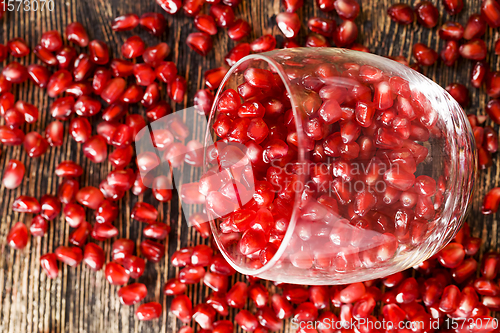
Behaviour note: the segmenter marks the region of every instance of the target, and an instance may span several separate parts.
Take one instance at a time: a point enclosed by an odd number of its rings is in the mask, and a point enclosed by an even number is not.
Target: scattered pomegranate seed
[[[408,25],[412,23],[413,23],[415,15],[413,10],[412,7],[406,4],[398,3],[400,4],[395,4],[389,7],[387,11],[392,20],[400,24],[404,25]]]
[[[40,264],[41,266],[44,270],[47,276],[52,279],[57,278],[59,272],[56,255],[52,253],[48,253],[40,257]]]
[[[66,28],[65,35],[67,40],[75,43],[81,47],[86,47],[89,43],[89,38],[85,28],[84,28],[82,24],[78,22],[76,22],[69,24]]]
[[[10,230],[7,236],[6,241],[9,246],[14,249],[20,250],[26,247],[28,242],[28,230],[26,226],[22,223],[21,222],[17,222]]]
[[[146,321],[156,319],[160,317],[162,312],[162,305],[156,302],[151,302],[149,303],[145,303],[140,305],[137,309],[135,313],[136,317],[140,320],[142,321]]]
[[[18,187],[22,182],[24,175],[25,171],[25,167],[23,163],[19,160],[11,159],[8,164],[4,171],[3,175],[2,182],[5,187],[9,189],[14,189]],[[1,136],[1,131],[0,134]]]
[[[132,14],[128,14],[116,17],[113,21],[112,25],[112,29],[115,31],[124,31],[131,30],[135,28],[139,25],[139,16],[135,14],[131,13]]]

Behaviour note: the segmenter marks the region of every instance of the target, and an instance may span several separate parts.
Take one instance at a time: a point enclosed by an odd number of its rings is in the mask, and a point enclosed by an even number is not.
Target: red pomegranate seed
[[[27,71],[29,79],[41,88],[46,88],[48,84],[50,77],[50,73],[48,69],[41,65],[33,64],[28,66]]]
[[[144,236],[147,237],[156,239],[161,240],[165,239],[170,231],[170,227],[167,224],[163,223],[157,223],[155,224],[151,224],[146,227],[143,231]]]
[[[83,246],[87,239],[89,234],[90,234],[92,227],[88,222],[82,222],[77,229],[72,232],[69,237],[69,242],[74,245],[79,247]]]
[[[203,238],[208,238],[210,234],[210,231],[208,222],[208,218],[205,214],[201,213],[195,213],[189,217],[189,219],[188,223],[196,229],[200,234]]]
[[[121,79],[120,77],[109,80],[107,84],[104,88],[100,96],[105,101],[109,104],[110,104],[118,100],[118,99],[122,94],[125,90],[127,85],[126,81],[122,78]]]
[[[123,238],[121,239],[117,239],[117,240],[113,242],[112,249],[112,260],[118,263],[119,264],[123,264],[123,261],[128,257],[132,256],[134,251],[135,245],[133,241],[128,239]]]
[[[23,142],[25,134],[21,130],[16,128],[12,129],[6,126],[0,126],[0,141],[3,145],[10,146],[14,146],[19,145]]]
[[[268,307],[264,307],[264,308],[258,310],[257,313],[257,317],[259,321],[260,324],[264,327],[272,331],[278,331],[282,330],[283,326],[283,324],[281,320],[277,319],[275,315],[273,310]],[[254,331],[255,332],[258,330]]]
[[[68,96],[66,97],[62,97],[55,100],[52,104],[50,108],[50,112],[52,116],[53,117],[57,119],[66,120],[70,117],[73,113],[75,102],[75,101],[74,97]]]
[[[482,2],[481,7],[481,14],[483,19],[487,22],[490,27],[495,28],[499,27],[500,25],[500,6],[496,1],[490,0],[486,0]]]
[[[479,14],[472,14],[469,18],[464,30],[463,38],[469,40],[482,37],[484,34],[486,30],[486,23]]]
[[[500,256],[498,253],[494,252],[489,252],[485,254],[484,254],[482,259],[481,266],[481,274],[486,278],[491,280],[495,278],[500,268]]]
[[[4,117],[5,123],[11,128],[16,128],[22,126],[25,122],[24,116],[22,113],[15,109],[10,109],[5,112]]]
[[[248,288],[248,296],[254,303],[257,308],[261,308],[267,305],[269,297],[269,294],[266,288],[260,284],[259,283],[255,283]]]
[[[109,61],[109,50],[107,44],[99,40],[94,40],[89,43],[89,50],[90,60],[94,63],[99,65],[103,65],[108,63]]]
[[[213,17],[209,15],[205,14],[198,14],[195,18],[194,23],[197,29],[210,35],[216,35],[217,33],[217,26]]]
[[[116,237],[119,233],[118,229],[108,222],[104,222],[106,223],[97,223],[95,224],[91,234],[92,238],[93,238],[99,241],[103,241],[107,239]]]
[[[55,174],[60,177],[78,177],[82,175],[83,173],[83,168],[79,165],[76,163],[72,161],[63,161],[57,166],[55,170]]]
[[[286,11],[291,13],[295,12],[300,8],[302,7],[304,3],[303,0],[284,0],[282,1],[286,9]]]
[[[30,158],[34,158],[38,157],[42,155],[46,152],[48,148],[48,144],[47,140],[38,133],[34,132],[29,132],[31,133],[26,134],[23,145],[25,150]]]
[[[41,207],[41,216],[50,221],[56,218],[59,214],[61,210],[61,204],[59,200],[55,196],[49,195],[43,195],[40,201]]]
[[[182,322],[187,324],[191,321],[193,314],[193,309],[191,300],[185,295],[178,295],[172,300],[171,305],[169,311],[173,314]]]
[[[448,93],[461,105],[464,107],[468,106],[469,100],[468,90],[465,85],[457,83],[451,83],[445,88]]]
[[[52,279],[57,278],[59,271],[57,263],[56,255],[52,253],[48,253],[40,257],[40,264],[47,276]]]
[[[10,230],[7,236],[6,241],[8,245],[12,248],[19,250],[25,248],[28,242],[28,230],[26,226],[21,222],[17,222]]]
[[[145,285],[141,283],[134,283],[127,286],[120,288],[117,293],[121,303],[124,305],[133,305],[138,303],[146,297],[147,293],[147,289]]]
[[[406,25],[413,23],[415,15],[413,10],[411,6],[401,3],[391,5],[387,11],[388,14],[393,21],[399,24]]]
[[[500,203],[500,187],[496,187],[492,189],[491,189],[485,196],[483,200],[482,208],[482,213],[485,214],[489,214],[496,213],[497,210]]]
[[[55,250],[55,254],[58,260],[69,266],[74,267],[75,267],[82,261],[83,257],[82,250],[78,247],[72,247],[60,246]]]
[[[139,22],[141,27],[145,30],[151,34],[155,36],[160,36],[166,31],[167,27],[167,23],[165,18],[162,14],[158,13],[144,13],[140,18]],[[177,11],[180,6],[180,0],[174,0],[175,2],[179,2],[179,6],[177,7]],[[159,1],[166,1],[164,0],[156,0]],[[163,6],[161,7],[166,9]],[[170,0],[165,0],[168,1]]]
[[[33,52],[41,61],[50,66],[56,66],[58,63],[56,56],[52,53],[40,45],[38,45],[34,48]]]
[[[140,305],[137,309],[135,313],[135,314],[138,319],[139,320],[143,321],[147,321],[156,319],[160,317],[162,312],[162,305],[156,302],[148,302],[150,303],[145,303]]]
[[[52,52],[58,51],[63,45],[62,39],[60,34],[57,30],[53,30],[51,31],[43,32],[40,43],[42,47],[43,47],[49,51]]]
[[[72,119],[70,123],[70,127],[69,131],[74,140],[79,143],[83,143],[87,142],[90,138],[91,132],[91,127],[90,122],[85,118],[81,117],[77,117]]]
[[[43,237],[46,233],[48,229],[48,221],[45,220],[42,216],[38,215],[32,219],[30,227],[30,232],[32,236],[37,237]]]
[[[146,258],[147,259],[152,262],[158,262],[164,257],[165,253],[165,246],[156,242],[149,240],[144,240],[140,245],[141,252]]]
[[[40,204],[37,199],[26,195],[22,195],[18,197],[17,197],[12,204],[12,210],[16,212],[33,214],[37,214],[39,213],[41,208]]]
[[[461,0],[443,0],[443,4],[447,12],[451,15],[455,15],[461,12],[463,8],[463,1]]]
[[[145,63],[149,64],[150,66],[155,67],[159,66],[165,58],[169,55],[170,51],[170,47],[165,43],[160,43],[155,46],[150,47],[146,48],[142,56]]]
[[[469,278],[476,272],[477,266],[477,262],[472,258],[466,258],[458,267],[454,269],[452,269],[452,274],[453,278],[457,283],[461,283],[465,281]]]
[[[183,9],[185,13],[189,16],[194,17],[200,12],[205,2],[205,0],[186,0],[183,5]]]
[[[107,156],[107,145],[105,139],[100,135],[96,135],[85,141],[83,147],[83,151],[85,156],[95,163],[100,163],[106,160]]]
[[[2,182],[5,187],[9,189],[14,189],[18,187],[22,182],[24,176],[25,170],[24,164],[20,160],[11,159],[6,167],[3,175]],[[0,134],[1,136],[1,131]]]
[[[92,186],[88,186],[80,189],[76,195],[76,200],[82,205],[91,209],[96,210],[101,205],[104,200],[104,196],[98,188]]]
[[[109,262],[111,263],[106,264],[105,271],[105,276],[108,282],[113,285],[126,285],[129,279],[129,275],[123,266],[113,262]]]
[[[129,38],[128,38],[122,46],[121,51],[121,52],[124,58],[132,59],[141,56],[144,52],[146,48],[146,46],[143,40],[138,36],[133,36]]]
[[[89,38],[85,28],[84,28],[82,24],[78,22],[76,22],[69,24],[66,28],[65,35],[67,40],[71,42],[75,43],[81,47],[86,47],[89,43]]]
[[[243,330],[253,332],[258,327],[259,323],[257,319],[252,313],[247,310],[240,310],[236,316],[234,318],[235,322],[239,325],[240,325]]]
[[[413,54],[416,59],[418,63],[424,66],[431,66],[434,64],[438,57],[437,52],[429,48],[425,45],[420,43],[418,43],[414,45],[413,50]]]
[[[340,47],[344,47],[349,45],[353,43],[356,39],[358,35],[358,29],[355,23],[351,21],[347,20],[338,25],[334,33],[333,38],[336,46]]]
[[[73,228],[75,228],[79,227],[81,223],[85,221],[85,212],[84,208],[77,204],[73,203],[69,203],[65,205],[63,212],[64,213],[66,222]]]
[[[184,99],[187,89],[187,84],[185,78],[181,76],[176,76],[174,80],[168,84],[168,94],[171,99],[175,102],[177,103],[181,103]]]
[[[58,189],[58,197],[62,204],[68,204],[75,200],[76,194],[77,193],[79,189],[79,182],[73,179],[64,179],[60,185]]]
[[[183,294],[187,289],[187,288],[186,284],[180,282],[177,278],[173,278],[173,279],[168,280],[165,285],[163,290],[165,295],[169,296],[173,296]]]
[[[123,265],[126,270],[130,276],[132,278],[136,279],[140,278],[143,274],[145,270],[145,262],[143,259],[136,256],[128,256],[123,259]]]
[[[59,95],[65,91],[71,84],[73,80],[71,74],[66,70],[63,69],[56,72],[51,76],[47,85],[47,92],[49,96],[53,98]]]
[[[484,41],[480,39],[473,39],[460,46],[459,51],[460,55],[464,58],[474,60],[481,60],[485,59],[486,55],[486,46]]]
[[[313,32],[319,34],[320,34],[326,37],[331,37],[336,27],[336,22],[332,20],[323,18],[315,17],[312,18],[308,20],[308,29]]]
[[[193,33],[189,34],[186,40],[187,45],[193,50],[202,56],[206,56],[210,51],[213,47],[213,45],[212,40],[210,35],[204,32],[195,32],[197,33]]]
[[[241,19],[236,19],[229,27],[227,31],[228,35],[231,39],[235,41],[239,41],[243,39],[249,35],[251,31],[251,28],[250,24],[246,21]],[[300,21],[299,24],[300,26]]]
[[[250,44],[246,43],[241,43],[232,48],[229,52],[225,57],[225,63],[229,66],[231,67],[237,62],[246,56],[250,54]]]
[[[124,31],[131,30],[135,28],[139,25],[139,16],[135,14],[131,13],[132,14],[127,14],[116,17],[113,21],[112,25],[112,29],[115,31]]]
[[[14,106],[16,110],[20,112],[24,117],[24,120],[28,123],[35,123],[38,119],[39,115],[39,111],[37,107],[31,104],[27,103],[23,101],[17,101]]]
[[[74,63],[74,67],[72,72],[75,80],[75,82],[79,82],[83,81],[89,77],[92,73],[95,67],[94,63],[90,60],[90,58],[87,54],[81,53],[76,59]]]
[[[236,308],[243,308],[247,300],[248,288],[247,284],[243,282],[236,282],[232,287],[227,293],[226,296],[226,300],[229,306]]]
[[[2,72],[2,79],[6,80],[5,84],[7,89],[2,89],[2,93],[3,92],[10,90],[10,83],[22,83],[28,79],[28,72],[25,66],[22,65],[15,61],[8,63],[3,69]]]
[[[276,47],[276,40],[274,36],[270,35],[263,35],[255,40],[251,43],[250,44],[250,48],[252,52],[256,53],[260,53],[270,51],[275,49]]]
[[[446,42],[445,47],[441,52],[440,54],[441,58],[447,67],[448,66],[453,66],[453,65],[458,58],[459,56],[459,51],[458,43],[455,41],[451,40]]]
[[[69,69],[73,67],[75,59],[76,59],[77,55],[76,51],[73,47],[69,46],[63,46],[56,54],[56,58],[60,69]]]
[[[136,79],[137,84],[141,86],[148,86],[153,83],[156,77],[155,71],[148,65],[146,64],[136,64],[133,69],[134,75]]]
[[[15,38],[10,40],[7,43],[7,47],[10,53],[13,57],[24,57],[30,54],[30,49],[25,40],[21,38]]]
[[[463,27],[460,23],[454,22],[446,22],[440,27],[439,31],[439,35],[441,39],[448,40],[453,40],[457,41],[461,39],[462,38],[464,33],[464,29]]]

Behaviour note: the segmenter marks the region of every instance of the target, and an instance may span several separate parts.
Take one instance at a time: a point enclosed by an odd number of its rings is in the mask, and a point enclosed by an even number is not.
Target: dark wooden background
[[[37,159],[30,159],[21,147],[2,147],[0,170],[4,168],[12,157],[26,163],[26,174],[22,186],[12,191],[0,186],[0,333],[51,332],[91,333],[106,332],[176,332],[181,324],[165,311],[159,320],[143,324],[134,318],[135,307],[121,306],[116,293],[118,287],[111,286],[105,281],[103,271],[95,273],[83,265],[73,268],[62,266],[58,279],[50,280],[42,272],[39,262],[40,256],[67,242],[70,231],[62,215],[51,223],[48,234],[42,238],[32,238],[26,249],[17,252],[6,246],[5,239],[10,227],[19,220],[29,225],[32,216],[11,212],[11,204],[18,195],[27,194],[40,198],[45,193],[56,194],[59,181],[54,175],[54,167],[61,161],[69,159],[80,162],[86,170],[81,179],[81,186],[97,186],[111,169],[109,164],[93,164],[82,155],[80,147],[67,137],[62,147],[48,149],[48,153]],[[181,74],[185,75],[189,84],[189,91],[183,104],[171,105],[176,109],[192,106],[193,93],[203,86],[203,71],[222,65],[224,55],[234,44],[221,29],[215,40],[214,50],[205,59],[189,50],[185,43],[186,36],[195,30],[193,20],[182,13],[172,16],[166,14],[170,31],[159,39],[151,36],[138,28],[132,32],[112,33],[111,24],[114,17],[125,13],[164,12],[153,0],[54,0],[54,12],[7,12],[0,25],[1,44],[14,37],[24,37],[33,49],[44,31],[56,29],[62,32],[67,24],[78,21],[87,27],[91,39],[102,39],[110,45],[116,55],[124,41],[133,34],[139,34],[150,46],[164,40],[172,49],[169,59],[177,63]],[[385,12],[393,1],[365,0],[361,2],[362,12],[356,21],[360,28],[358,41],[378,55],[403,55],[411,60],[412,44],[421,41],[438,50],[444,43],[437,37],[437,28],[430,30],[415,24],[409,27],[399,26],[389,20]],[[162,288],[166,280],[175,276],[178,270],[168,266],[169,254],[182,247],[202,242],[196,231],[187,227],[179,213],[180,205],[176,195],[171,203],[158,205],[163,219],[171,224],[172,232],[168,237],[168,256],[158,264],[148,263],[145,275],[138,280],[148,285],[148,295],[145,301],[159,301],[167,310],[171,299],[162,296]],[[481,173],[471,211],[468,219],[474,236],[482,237],[484,243],[480,254],[489,249],[499,250],[500,231],[496,215],[484,216],[480,214],[481,199],[488,189],[499,183],[499,159],[495,157],[493,167]],[[275,15],[282,11],[281,0],[244,0],[236,11],[237,16],[250,21],[253,27],[252,39],[265,33],[281,35],[275,23]],[[469,79],[472,62],[460,59],[452,68],[446,68],[440,63],[424,70],[425,74],[443,86],[451,82],[462,82],[470,87],[471,104],[467,109],[468,113],[483,114],[488,98],[484,93],[470,86]],[[137,200],[157,204],[149,191],[141,199],[129,194],[120,202],[121,214],[115,224],[120,230],[120,236],[137,240],[136,245],[142,241],[141,225],[129,219],[131,209]],[[40,120],[25,130],[42,132],[51,120],[48,110],[51,102],[44,92],[30,84],[24,84],[16,90],[16,97],[37,105],[41,112]],[[466,7],[460,15],[451,17],[446,14],[440,1],[434,0],[442,14],[440,23],[450,20],[457,20],[465,25],[470,14],[479,12],[480,1],[466,1]],[[327,14],[320,12],[313,0],[305,0],[306,4],[299,13],[304,23],[311,16],[336,17],[333,13]],[[188,290],[195,303],[202,301],[209,291],[198,284]],[[488,29],[485,38],[490,51],[499,36],[498,32]],[[487,57],[492,69],[498,70],[498,57],[491,51]],[[39,61],[32,55],[21,60],[26,64]],[[107,242],[103,244],[109,261],[111,244]],[[303,41],[306,31],[304,26],[300,34]],[[245,279],[237,274],[233,279]],[[88,219],[93,222],[93,216],[89,213]],[[278,37],[280,46],[284,38]],[[145,112],[139,108],[133,112]]]

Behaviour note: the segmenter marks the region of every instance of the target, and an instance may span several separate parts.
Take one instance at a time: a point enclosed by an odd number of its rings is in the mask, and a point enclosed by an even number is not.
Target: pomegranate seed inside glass
[[[210,117],[205,145],[204,173],[199,183],[216,241],[223,255],[235,269],[244,274],[277,281],[301,284],[343,284],[383,277],[417,265],[438,251],[449,242],[460,227],[471,193],[476,166],[472,132],[464,112],[450,95],[430,80],[398,63],[375,55],[338,49],[311,50],[294,48],[247,56],[232,67],[220,85]]]

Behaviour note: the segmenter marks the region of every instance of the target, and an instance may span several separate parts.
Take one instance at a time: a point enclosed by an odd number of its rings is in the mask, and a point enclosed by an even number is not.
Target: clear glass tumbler
[[[477,167],[474,137],[464,111],[452,97],[438,85],[419,73],[392,60],[371,54],[336,48],[296,48],[247,56],[232,67],[219,88],[209,120],[205,145],[204,174],[200,181],[200,192],[204,194],[214,239],[226,259],[238,272],[274,281],[313,285],[350,283],[383,277],[416,265],[429,258],[449,242],[461,226],[473,189]]]

